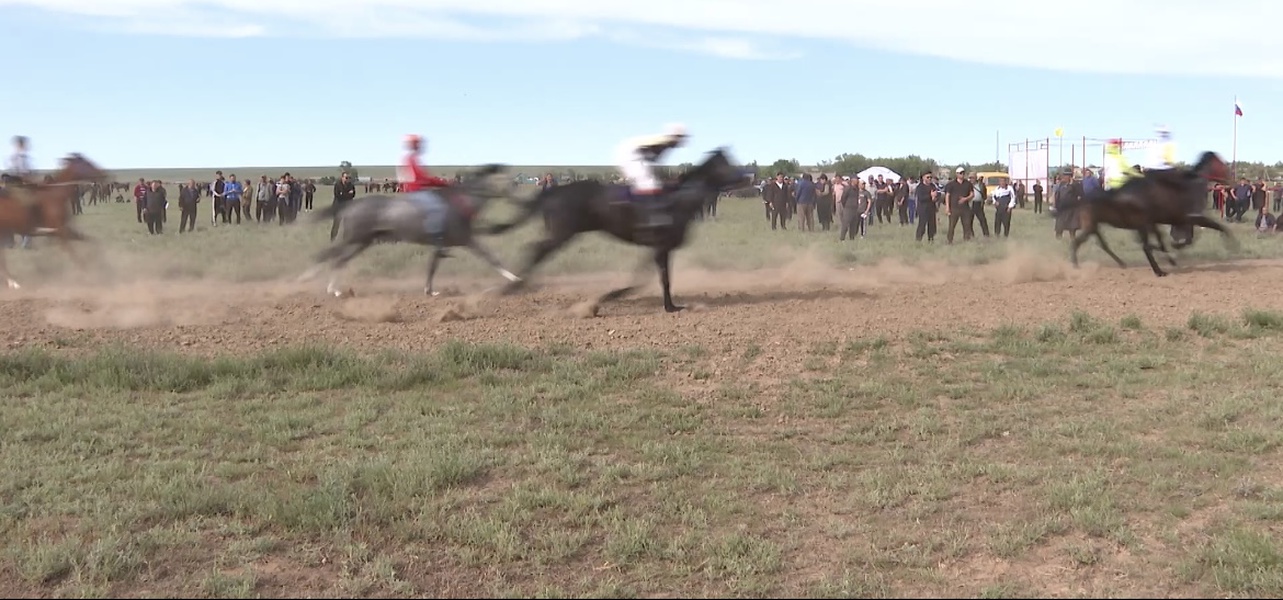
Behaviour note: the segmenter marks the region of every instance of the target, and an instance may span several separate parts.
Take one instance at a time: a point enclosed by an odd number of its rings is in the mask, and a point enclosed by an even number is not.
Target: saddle
[[[641,195],[635,194],[632,187],[626,184],[610,184],[611,191],[609,197],[615,202],[630,204],[641,202],[647,202],[657,204],[662,202],[668,200],[674,190],[672,186],[666,184],[659,193],[652,195]]]
[[[628,204],[635,202],[638,198],[633,192],[631,186],[624,184],[611,184],[609,195],[613,202]]]
[[[446,187],[435,188],[431,191],[438,193],[451,209],[451,213],[456,214],[466,221],[470,221],[476,215],[476,210],[472,199],[466,191],[462,189],[457,184]]]

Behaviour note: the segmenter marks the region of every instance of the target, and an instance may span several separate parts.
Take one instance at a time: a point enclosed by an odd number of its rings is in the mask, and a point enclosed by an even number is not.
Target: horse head
[[[1232,174],[1227,164],[1215,152],[1209,151],[1205,151],[1200,157],[1199,161],[1195,164],[1191,170],[1196,174],[1211,181],[1223,183],[1232,180]]]
[[[706,154],[705,160],[680,177],[681,183],[690,182],[696,182],[704,186],[721,191],[738,188],[751,183],[751,179],[745,170],[736,167],[730,157],[729,152],[725,147],[719,147]]]
[[[735,166],[724,146],[708,152],[702,162],[679,175],[675,186],[679,191],[677,204],[683,208],[682,212],[694,213],[714,201],[721,192],[751,184],[751,177],[742,169]]]
[[[62,159],[63,168],[54,180],[65,182],[84,181],[94,183],[103,183],[109,179],[109,174],[79,153],[73,153]]]
[[[483,165],[470,173],[463,180],[462,185],[473,204],[473,208],[479,211],[490,200],[505,196],[510,190],[499,191],[486,186],[486,179],[507,169],[507,165],[499,163],[492,163]]]
[[[483,165],[473,172],[472,176],[477,178],[486,177],[502,172],[507,169],[507,165],[500,163],[488,163],[490,164]]]

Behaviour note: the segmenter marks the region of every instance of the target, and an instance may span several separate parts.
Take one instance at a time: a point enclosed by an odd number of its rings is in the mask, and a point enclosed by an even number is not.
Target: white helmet
[[[666,125],[664,129],[664,133],[666,136],[675,138],[680,137],[687,137],[687,130],[684,124],[674,122]]]

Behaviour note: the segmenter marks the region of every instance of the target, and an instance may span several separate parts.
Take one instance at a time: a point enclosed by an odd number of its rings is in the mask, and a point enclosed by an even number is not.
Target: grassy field
[[[686,347],[658,353],[451,344],[429,354],[357,356],[336,348],[293,348],[214,361],[110,347],[74,359],[31,350],[0,355],[3,423],[0,590],[8,594],[87,597],[163,595],[230,597],[299,595],[564,597],[699,596],[1214,596],[1271,597],[1283,594],[1281,433],[1278,373],[1263,358],[1283,352],[1283,314],[1251,311],[1236,319],[1191,314],[1188,326],[1156,330],[1134,316],[1109,324],[1085,315],[1035,328],[923,334],[898,342],[875,336],[845,345],[818,343],[801,372],[769,382],[715,375],[714,348]]]
[[[746,378],[742,369],[770,348],[689,345],[658,350],[592,351],[565,345],[452,343],[420,353],[358,353],[342,347],[304,346],[205,357],[111,345],[42,351],[9,345],[0,355],[0,592],[23,597],[189,596],[542,597],[737,596],[887,597],[1283,596],[1283,405],[1274,357],[1283,351],[1283,312],[1247,310],[1230,316],[1195,313],[1180,327],[1156,326],[1137,314],[1107,322],[1085,313],[1042,325],[883,336],[872,326],[842,342],[816,336],[796,370]],[[755,200],[728,200],[682,254],[684,264],[720,269],[776,268],[808,255],[825,264],[863,266],[884,262],[978,264],[1022,255],[1062,264],[1067,255],[1045,216],[1018,211],[1011,240],[917,247],[906,228],[873,225],[867,239],[839,244],[834,233],[771,232]],[[148,236],[127,203],[88,208],[82,222],[123,276],[255,281],[294,276],[327,241],[329,224],[210,226],[205,212],[195,235],[178,236],[176,210],[163,236]],[[549,264],[549,274],[630,268],[641,253],[591,235]],[[377,246],[353,264],[357,276],[422,278],[423,248]],[[76,278],[55,248],[8,252],[19,278]],[[1281,256],[1278,241],[1235,226],[1244,248],[1234,258]],[[528,228],[490,242],[509,263],[536,231]],[[1229,258],[1215,234],[1204,233],[1186,261]],[[462,252],[443,267],[443,275],[492,275]],[[1135,266],[1143,260],[1130,236],[1110,231],[1115,250]],[[1089,244],[1082,258],[1100,262],[1104,254]]]

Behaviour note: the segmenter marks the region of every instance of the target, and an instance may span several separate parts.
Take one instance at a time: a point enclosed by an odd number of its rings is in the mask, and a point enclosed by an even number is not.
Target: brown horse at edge
[[[71,241],[89,241],[88,237],[72,227],[72,200],[79,183],[101,183],[109,180],[109,175],[80,154],[72,154],[62,160],[63,167],[43,182],[28,182],[25,192],[32,200],[31,204],[23,203],[21,196],[8,188],[0,189],[0,233],[22,235],[34,237],[55,237],[65,251],[80,269],[86,264],[72,246]],[[10,289],[19,289],[20,285],[9,274],[3,247],[0,247],[0,273]]]

